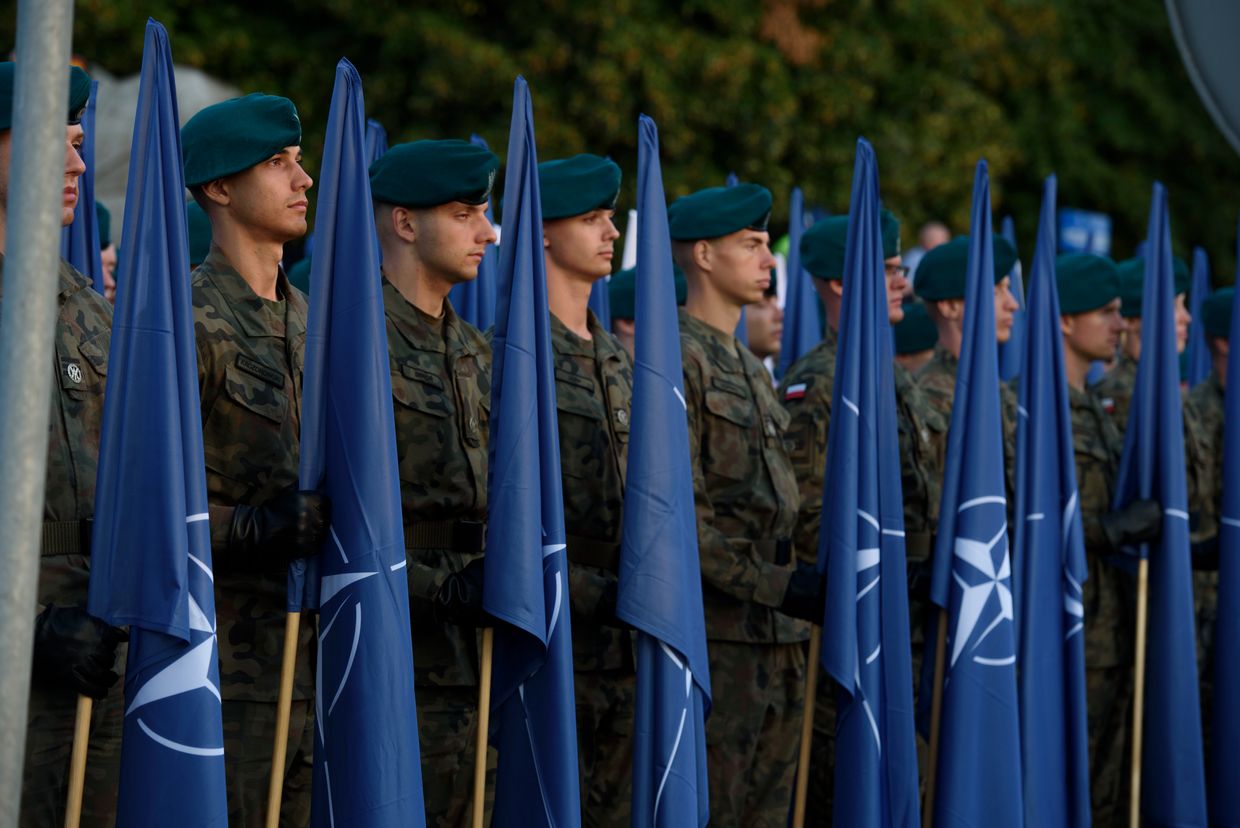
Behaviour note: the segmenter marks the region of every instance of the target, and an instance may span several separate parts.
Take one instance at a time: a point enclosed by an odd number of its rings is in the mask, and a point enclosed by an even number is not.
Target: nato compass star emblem
[[[965,655],[978,665],[999,667],[1015,664],[1014,637],[1011,627],[1014,617],[1011,587],[1011,571],[1006,522],[1006,502],[1003,497],[991,496],[970,500],[959,507],[952,576],[960,591],[957,604],[957,621],[953,636],[951,667],[955,667],[960,657]]]

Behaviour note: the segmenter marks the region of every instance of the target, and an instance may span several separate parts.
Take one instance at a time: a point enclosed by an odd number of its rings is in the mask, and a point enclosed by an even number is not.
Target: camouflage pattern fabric
[[[822,341],[790,366],[780,384],[780,395],[791,420],[785,438],[786,447],[797,479],[800,495],[800,505],[796,527],[795,547],[798,558],[806,563],[817,563],[827,446],[837,355],[837,332],[828,326]]]
[[[417,705],[424,799],[428,828],[468,828],[472,823],[472,798],[478,697],[476,689],[433,685],[417,687]],[[488,748],[488,771],[484,797],[484,825],[489,824],[494,792],[494,771],[497,754],[494,748]]]
[[[225,700],[222,708],[225,757],[226,785],[229,805],[228,824],[235,828],[264,828],[267,808],[268,789],[272,768],[272,755],[277,719],[277,705],[272,703],[232,700]],[[313,770],[314,724],[313,700],[296,700],[291,705],[279,825],[284,826],[309,826]]]
[[[1131,402],[1134,392],[1138,363],[1125,354],[1121,354],[1117,359],[1114,367],[1103,376],[1093,387],[1100,400],[1103,407],[1112,418],[1122,437],[1126,429]]]
[[[576,671],[574,677],[583,825],[589,828],[627,828],[630,824],[633,747],[632,736],[635,725],[635,698],[636,674],[630,669]]]

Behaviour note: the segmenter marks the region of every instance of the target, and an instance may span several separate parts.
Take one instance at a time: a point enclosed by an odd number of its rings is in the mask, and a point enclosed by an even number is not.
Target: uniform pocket
[[[451,390],[447,388],[442,376],[427,368],[411,362],[404,362],[393,370],[392,377],[393,396],[396,402],[406,407],[432,417],[439,418],[447,417],[453,411],[450,398]]]
[[[755,413],[752,401],[746,397],[741,397],[731,389],[720,389],[713,385],[705,391],[704,399],[707,417],[703,459],[704,472],[732,480],[744,480],[753,463],[749,460],[750,452],[758,446],[751,434]]]

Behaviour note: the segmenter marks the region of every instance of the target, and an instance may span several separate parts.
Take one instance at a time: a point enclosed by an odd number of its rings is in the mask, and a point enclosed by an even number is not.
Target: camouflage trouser
[[[585,671],[574,673],[578,746],[583,824],[589,826],[624,828],[630,824],[633,735],[635,723],[635,697],[636,675],[629,671]]]
[[[228,822],[231,828],[263,828],[265,821],[278,707],[275,703],[226,700],[222,704],[227,795],[229,808]],[[292,701],[279,825],[299,827],[309,825],[313,768],[314,726],[312,700]]]
[[[813,723],[807,797],[806,826],[832,826],[835,747],[836,701],[837,686],[830,676],[820,666],[819,671]]]
[[[1202,717],[1203,753],[1209,763],[1213,693],[1213,663],[1215,628],[1217,610],[1218,571],[1194,571],[1194,597],[1197,625],[1197,661],[1199,674],[1200,702]]]
[[[466,828],[472,824],[473,805],[472,800],[475,756],[476,716],[478,701],[478,687],[416,686],[416,696],[424,798],[428,828]],[[488,748],[487,778],[484,796],[484,824],[489,824],[494,794],[494,772],[497,756],[494,748]]]
[[[723,828],[786,828],[792,793],[804,704],[805,651],[802,644],[756,644],[710,641],[709,651],[713,704],[706,732],[710,791],[711,824]]]
[[[31,687],[24,765],[21,819],[22,828],[60,828],[64,822],[70,759],[78,696],[72,690],[42,688],[37,680]],[[122,679],[102,701],[95,702],[93,707],[83,796],[81,825],[85,828],[111,826],[115,823],[124,701]],[[125,665],[126,644],[118,648],[117,665]]]
[[[1086,684],[1089,739],[1091,799],[1094,827],[1098,828],[1127,825],[1130,767],[1132,711],[1132,665],[1086,669]]]

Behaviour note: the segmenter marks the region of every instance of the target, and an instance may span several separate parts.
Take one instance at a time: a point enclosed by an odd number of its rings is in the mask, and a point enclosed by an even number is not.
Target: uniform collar
[[[444,315],[442,321],[442,335],[431,328],[427,323],[424,316],[413,304],[408,301],[385,276],[383,282],[383,301],[386,314],[402,337],[419,350],[444,353],[450,350],[468,350],[460,333],[460,320],[449,300],[444,298]]]
[[[306,301],[304,295],[292,288],[281,266],[277,278],[277,292],[284,297],[284,313],[280,314],[272,307],[272,303],[257,296],[249,285],[218,248],[213,246],[208,255],[196,272],[210,282],[224,297],[224,304],[231,310],[238,327],[248,338],[271,337],[292,337],[305,332]]]
[[[551,331],[554,348],[557,354],[579,356],[602,360],[619,357],[617,352],[619,347],[615,341],[602,326],[593,311],[587,309],[587,326],[592,338],[587,340],[579,336],[569,329],[553,314],[549,314]]]

